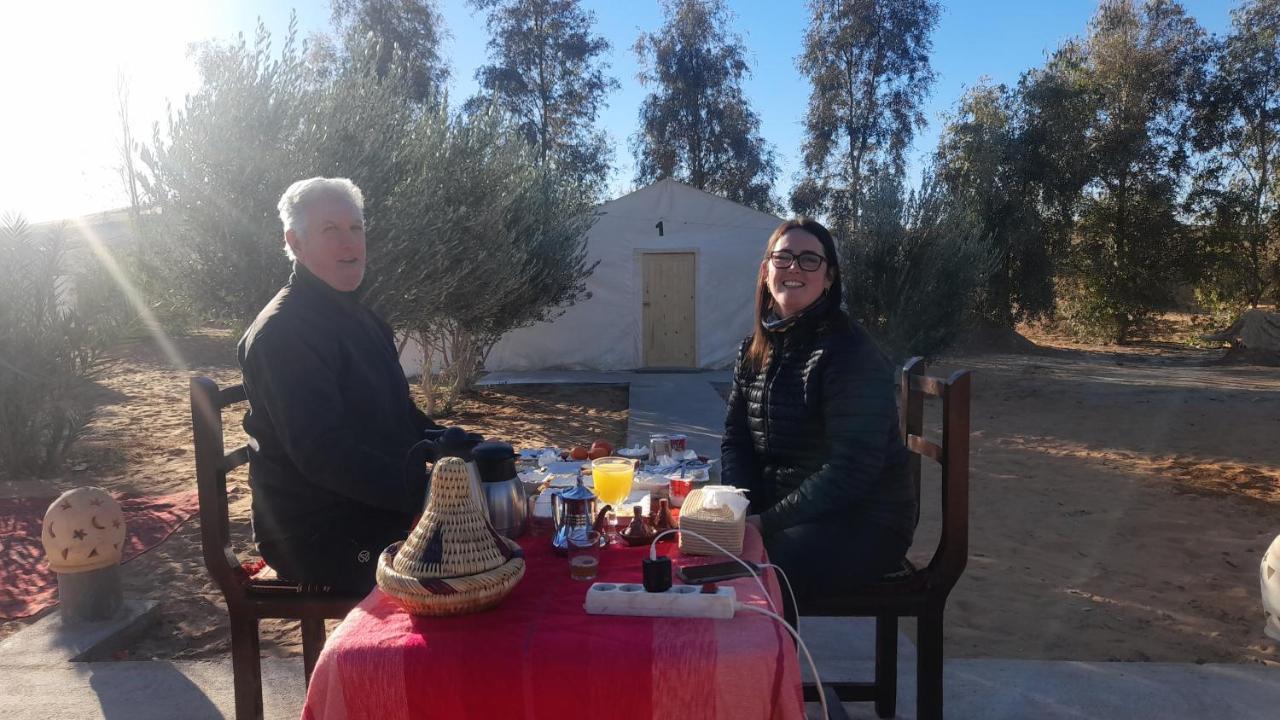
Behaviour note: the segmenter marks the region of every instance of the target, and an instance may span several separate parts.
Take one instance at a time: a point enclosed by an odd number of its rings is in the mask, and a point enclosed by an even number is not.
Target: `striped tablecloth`
[[[612,720],[749,720],[753,718],[796,720],[803,717],[800,675],[794,644],[786,630],[767,616],[740,610],[732,620],[587,615],[582,606],[589,583],[571,580],[566,560],[551,553],[547,537],[522,539],[528,565],[526,576],[500,607],[486,612],[449,618],[419,618],[406,613],[376,588],[331,635],[312,676],[303,713],[304,720],[537,719],[608,718]],[[602,550],[598,582],[640,582],[640,562],[648,549],[610,547]],[[748,578],[731,581],[740,601],[768,608],[756,582]],[[748,526],[743,557],[763,562],[764,553],[759,534]],[[678,565],[708,562],[710,558],[681,557],[672,542],[659,545]],[[771,571],[765,582],[781,615],[780,589]]]

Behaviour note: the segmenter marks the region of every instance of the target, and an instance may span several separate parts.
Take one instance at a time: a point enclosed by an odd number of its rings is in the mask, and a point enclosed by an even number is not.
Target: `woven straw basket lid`
[[[692,534],[680,533],[679,546],[682,553],[701,555],[720,555],[720,550],[692,533],[698,533],[732,553],[742,553],[745,528],[745,513],[736,516],[730,506],[707,507],[704,503],[710,499],[710,494],[705,487],[691,491],[681,507],[680,524],[681,530],[690,530]]]
[[[466,465],[460,458],[448,457],[436,463],[427,508],[407,540],[388,547],[379,558],[377,576],[378,586],[411,613],[425,615],[453,615],[480,611],[498,605],[512,590],[526,572],[523,552],[517,544],[496,532],[473,495]]]

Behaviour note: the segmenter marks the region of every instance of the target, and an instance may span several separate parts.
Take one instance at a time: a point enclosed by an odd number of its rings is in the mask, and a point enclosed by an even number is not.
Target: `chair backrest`
[[[964,570],[968,558],[970,394],[971,375],[969,371],[956,371],[946,380],[925,374],[926,364],[922,358],[914,357],[903,366],[900,382],[900,428],[903,439],[911,453],[910,471],[917,498],[921,497],[921,457],[927,457],[941,465],[941,530],[939,544],[925,572],[929,574],[931,585],[947,590],[954,585]],[[923,425],[924,400],[927,396],[941,399],[943,416],[941,445],[925,439]]]
[[[221,389],[210,377],[192,377],[190,384],[191,405],[203,555],[206,566],[230,604],[245,594],[250,578],[232,549],[227,498],[227,473],[249,461],[247,444],[225,453],[221,410],[247,399],[242,385],[234,385]]]

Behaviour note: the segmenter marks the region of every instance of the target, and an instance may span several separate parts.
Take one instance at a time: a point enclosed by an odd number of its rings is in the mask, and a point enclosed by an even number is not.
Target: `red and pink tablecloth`
[[[551,553],[547,538],[522,539],[527,561],[526,577],[496,610],[444,619],[416,617],[406,613],[376,588],[329,638],[312,677],[303,714],[304,720],[536,719],[569,720],[574,718],[724,720],[776,719],[795,720],[803,717],[800,675],[794,644],[786,630],[767,616],[740,610],[732,620],[588,615],[582,607],[589,584],[570,579],[566,560]],[[641,560],[649,549],[610,547],[602,551],[598,582],[640,582]],[[740,602],[769,607],[753,579],[732,580]],[[764,553],[759,535],[749,526],[742,557],[763,562]],[[706,562],[711,558],[681,557],[673,544],[661,544],[663,554],[672,555],[677,565]],[[781,609],[780,589],[771,571],[765,579],[775,607]]]

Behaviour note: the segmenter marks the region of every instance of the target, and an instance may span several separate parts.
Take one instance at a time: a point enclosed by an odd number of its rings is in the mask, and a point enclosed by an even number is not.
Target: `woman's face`
[[[832,283],[829,267],[822,244],[814,235],[800,228],[793,228],[778,238],[765,261],[767,270],[766,281],[779,315],[785,318],[807,307],[817,300]],[[813,264],[815,255],[823,259],[814,270],[806,270],[801,267],[802,263]],[[794,257],[777,259],[778,253],[789,253]],[[778,264],[785,264],[789,258],[791,267],[779,268]]]

